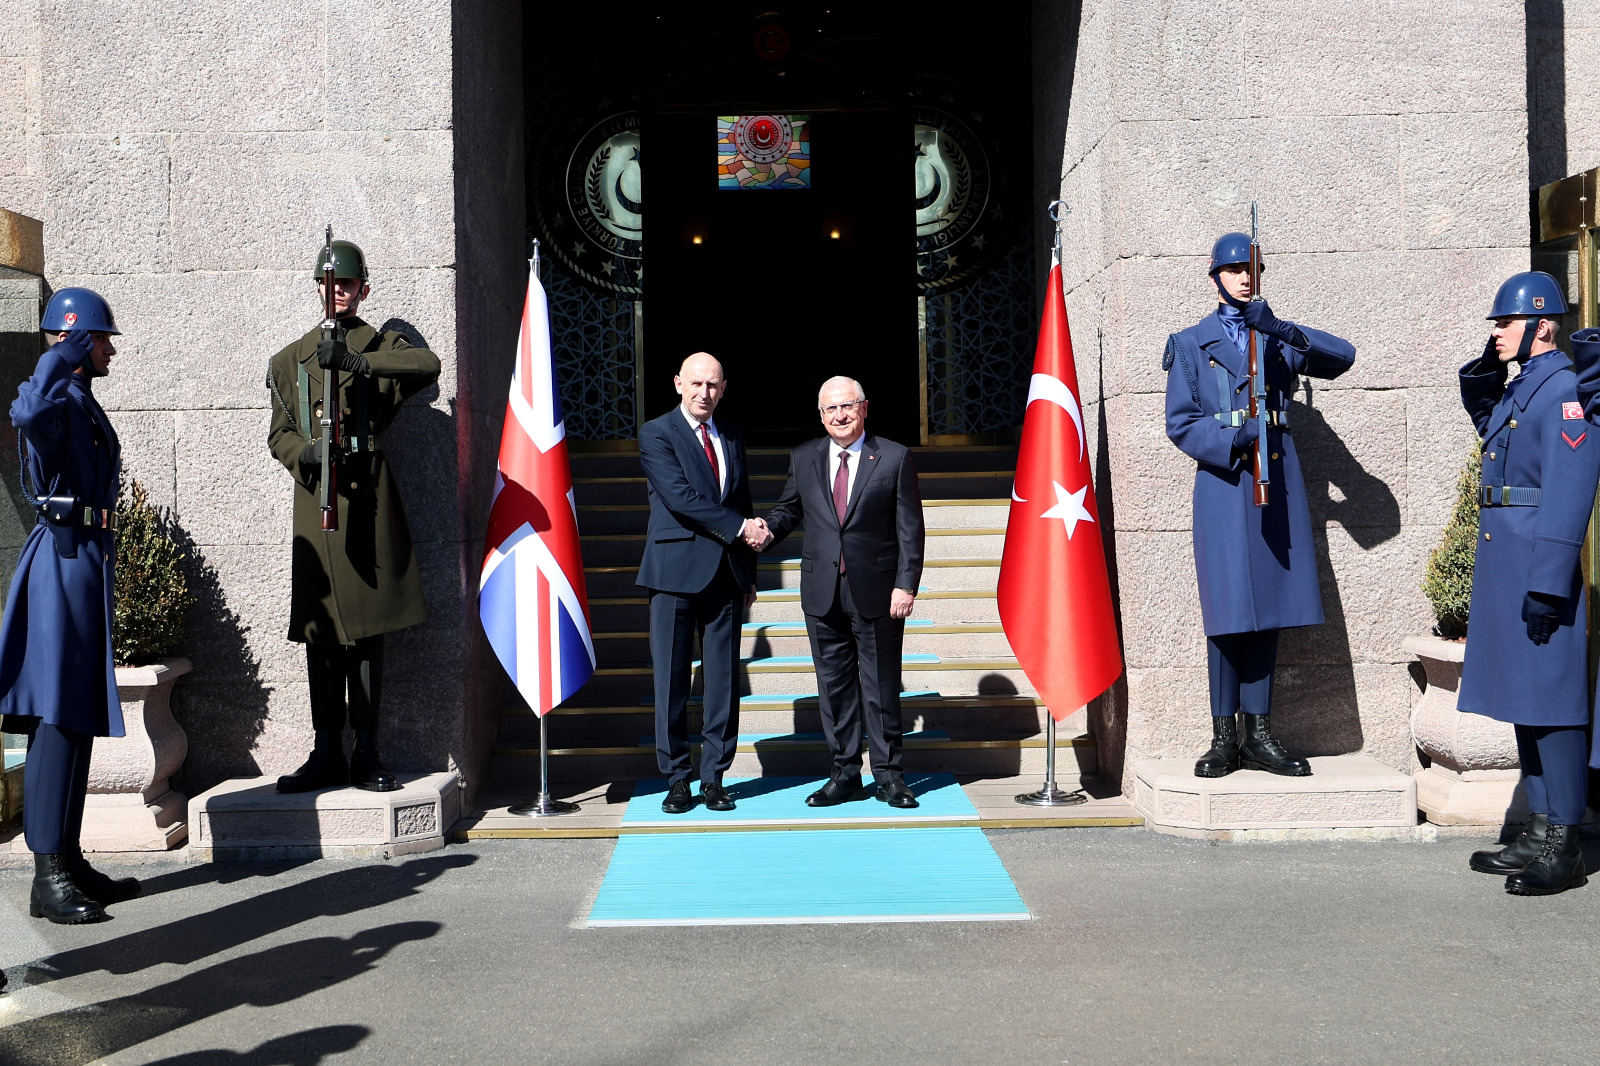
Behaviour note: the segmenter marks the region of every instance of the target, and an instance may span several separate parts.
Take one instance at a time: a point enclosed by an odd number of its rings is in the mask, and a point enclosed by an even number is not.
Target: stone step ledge
[[[1142,759],[1132,763],[1133,804],[1153,830],[1196,836],[1249,831],[1350,830],[1413,830],[1418,824],[1415,782],[1411,777],[1364,755],[1310,757],[1312,776],[1296,778],[1244,770],[1214,780],[1194,776],[1192,759]]]
[[[460,812],[460,778],[454,771],[429,774],[398,774],[401,789],[383,794],[349,787],[286,795],[276,792],[274,777],[229,780],[189,801],[190,861],[261,860],[325,857],[356,858],[390,858],[442,848]]]

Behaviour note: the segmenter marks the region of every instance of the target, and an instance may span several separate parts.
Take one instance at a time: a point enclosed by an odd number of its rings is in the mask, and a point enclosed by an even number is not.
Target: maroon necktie
[[[702,441],[707,457],[712,469],[714,482],[718,485],[719,493],[721,479],[719,463],[709,433],[708,425],[701,423],[701,429]]]
[[[850,456],[849,451],[841,451],[838,470],[833,485],[833,500],[840,525],[843,526],[848,502],[849,486],[848,463]],[[845,573],[845,564],[841,542],[841,551],[839,565],[839,573]]]

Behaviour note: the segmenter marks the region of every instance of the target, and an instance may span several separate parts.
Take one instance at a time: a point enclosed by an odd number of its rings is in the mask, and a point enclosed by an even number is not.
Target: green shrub
[[[1422,588],[1435,611],[1438,635],[1449,638],[1464,636],[1467,629],[1476,546],[1479,529],[1479,508],[1477,493],[1481,478],[1481,451],[1474,445],[1471,457],[1458,477],[1456,502],[1439,544],[1428,558]]]
[[[152,505],[142,484],[136,480],[124,486],[118,502],[114,612],[112,635],[114,658],[118,664],[141,664],[160,660],[173,652],[183,640],[185,615],[195,601],[179,562],[185,557],[173,535],[170,520]]]

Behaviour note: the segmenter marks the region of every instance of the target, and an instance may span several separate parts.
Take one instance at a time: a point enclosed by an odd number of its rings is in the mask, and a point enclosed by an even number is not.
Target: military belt
[[[76,497],[48,497],[38,502],[39,518],[51,525],[112,530],[119,528],[116,510],[82,506]]]
[[[1225,412],[1216,413],[1211,416],[1227,425],[1235,428],[1242,427],[1250,418],[1248,410],[1233,410]],[[1265,412],[1269,425],[1281,428],[1286,431],[1290,430],[1289,419],[1289,414],[1287,410],[1269,410]]]
[[[1542,489],[1535,487],[1481,485],[1478,495],[1478,503],[1482,506],[1539,506]]]

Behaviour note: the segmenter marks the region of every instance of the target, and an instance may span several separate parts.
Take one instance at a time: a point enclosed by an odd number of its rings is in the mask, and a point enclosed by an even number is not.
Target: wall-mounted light
[[[703,244],[703,238],[699,233],[692,236],[692,244],[697,245]]]
[[[830,239],[836,240],[840,239],[841,235],[839,230],[837,228],[830,230]]]

